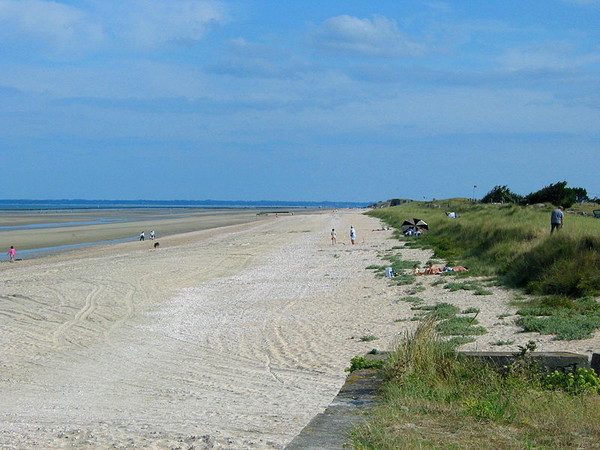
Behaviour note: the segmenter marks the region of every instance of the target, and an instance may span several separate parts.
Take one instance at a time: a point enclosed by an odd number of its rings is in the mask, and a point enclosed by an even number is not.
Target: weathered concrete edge
[[[307,449],[315,449],[324,450],[350,448],[351,444],[351,433],[355,425],[365,419],[364,413],[375,405],[382,379],[377,371],[372,369],[364,369],[352,372],[348,375],[344,384],[338,394],[328,408],[323,412],[315,416],[301,432],[286,446],[286,450]]]
[[[286,450],[328,450],[350,448],[351,444],[351,434],[355,425],[365,419],[365,413],[376,404],[378,392],[383,381],[378,371],[371,370],[360,370],[350,373],[335,399],[325,411],[315,416],[291,442],[286,446]],[[600,377],[600,353],[594,353],[590,361],[587,355],[568,352],[540,352],[531,354],[534,358],[539,360],[542,365],[552,370],[570,367],[593,368]],[[514,359],[514,354],[509,352],[460,352],[466,356],[482,358],[496,364],[506,364]]]

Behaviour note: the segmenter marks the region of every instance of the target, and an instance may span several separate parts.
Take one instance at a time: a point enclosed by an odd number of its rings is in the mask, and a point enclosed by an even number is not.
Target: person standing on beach
[[[145,233],[146,232],[142,231],[139,237],[140,242],[141,241],[144,241],[145,239]]]
[[[155,239],[155,233],[153,229],[150,233],[150,239],[153,240]]]
[[[16,254],[16,248],[15,250],[14,246],[11,246],[8,252],[9,262],[15,262]]]
[[[331,240],[332,244],[336,244],[336,238],[337,236],[334,228],[333,230],[332,228],[331,233]]]
[[[551,216],[551,234],[553,233],[555,229],[557,229],[562,228],[564,220],[564,210],[563,206],[559,206],[558,208],[552,211]]]
[[[352,245],[356,244],[355,243],[356,237],[356,231],[352,225],[350,228],[350,237]]]

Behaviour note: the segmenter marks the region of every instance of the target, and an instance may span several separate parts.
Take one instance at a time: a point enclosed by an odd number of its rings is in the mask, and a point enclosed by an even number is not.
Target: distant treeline
[[[505,185],[501,186],[497,185],[481,199],[481,203],[511,203],[523,205],[527,205],[541,203],[550,203],[557,206],[569,207],[576,203],[595,202],[600,204],[600,198],[590,199],[586,189],[580,187],[572,188],[567,187],[567,181],[551,184],[537,191],[524,196],[514,193]]]

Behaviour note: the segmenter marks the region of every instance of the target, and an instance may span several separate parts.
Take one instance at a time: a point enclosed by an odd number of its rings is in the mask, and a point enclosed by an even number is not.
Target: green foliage
[[[394,283],[397,285],[409,285],[414,283],[416,279],[416,276],[412,274],[402,273],[398,273],[396,277],[393,278]],[[418,290],[416,290],[412,293],[414,293],[418,292]]]
[[[471,282],[452,282],[445,285],[445,289],[446,288],[453,292],[460,290],[469,290],[474,291],[474,295],[492,295],[493,292],[485,289],[481,286],[474,282],[470,281]]]
[[[548,317],[538,317],[528,316],[522,317],[516,320],[516,325],[522,327],[525,332],[537,332],[543,334],[554,334],[556,340],[576,340],[589,338],[600,326],[600,316],[596,315],[571,314],[560,311]]]
[[[568,182],[565,181],[551,184],[541,189],[526,196],[526,199],[529,204],[542,203],[549,202],[556,206],[562,205],[566,208],[570,207],[576,200],[576,192],[572,189],[566,187],[567,183]]]
[[[477,398],[471,397],[464,400],[465,412],[478,420],[491,421],[512,422],[516,414],[510,407],[510,398],[501,392],[493,392],[482,398]]]
[[[408,291],[408,294],[412,295],[417,294],[417,293],[426,291],[426,288],[422,286],[416,286],[414,287]]]
[[[451,304],[447,303],[438,303],[435,305],[430,305],[414,307],[410,308],[413,310],[417,310],[430,311],[435,320],[440,320],[450,318],[455,316],[460,310],[459,308]]]
[[[474,326],[479,323],[476,319],[468,317],[460,317],[456,316],[444,321],[436,325],[436,330],[443,335],[479,335],[486,334],[487,330],[481,326]]]
[[[363,369],[379,369],[383,367],[385,361],[381,360],[367,359],[362,356],[356,356],[351,359],[350,367],[346,368],[345,371],[350,372]]]
[[[572,188],[573,193],[574,192],[575,196],[575,200],[578,204],[579,203],[589,202],[590,200],[586,189],[582,188],[578,187],[580,188]]]
[[[492,291],[481,288],[479,288],[474,291],[474,295],[492,295],[493,293]]]
[[[366,342],[377,340],[378,338],[372,335],[365,335],[360,338],[361,341]]]
[[[464,344],[475,342],[476,339],[472,337],[464,336],[452,336],[447,342],[454,348],[458,347]]]
[[[526,306],[516,311],[521,317],[514,322],[526,331],[534,331],[543,334],[555,334],[557,340],[570,340],[583,339],[591,336],[600,326],[600,303],[591,297],[586,297],[574,299],[558,296],[552,296],[541,298],[537,298],[527,302]]]
[[[433,209],[420,202],[414,202],[396,207],[371,211],[369,215],[374,215],[397,229],[407,217],[420,217],[429,224],[430,231],[410,243],[423,248],[434,248],[435,258],[444,258],[449,264],[458,261],[470,268],[469,275],[499,275],[502,282],[511,287],[525,288],[529,293],[562,295],[575,298],[587,295],[598,295],[600,291],[600,249],[600,221],[577,215],[568,215],[564,228],[551,236],[549,232],[549,217],[551,208],[523,206],[511,204],[502,205],[462,203],[451,200],[442,207],[459,212],[460,219],[449,219],[441,208]]]
[[[586,390],[577,395],[567,395],[559,387],[563,382],[548,382],[551,389],[543,389],[539,370],[528,355],[535,349],[534,343],[523,346],[510,369],[499,370],[478,360],[462,357],[449,342],[443,341],[435,332],[435,321],[430,319],[420,324],[413,334],[407,334],[392,352],[383,369],[387,381],[382,388],[380,405],[371,411],[367,421],[362,421],[353,432],[353,449],[395,449],[432,448],[454,449],[467,448],[587,448],[594,442],[600,442],[600,396],[591,394]],[[588,373],[582,375],[586,380],[579,385],[597,385]]]
[[[591,393],[596,394],[600,393],[600,379],[593,369],[579,368],[572,372],[555,371],[545,377],[543,384],[547,389],[559,389],[572,395],[578,395],[584,393]]]
[[[589,236],[578,238],[563,234],[557,235],[544,240],[524,253],[507,268],[504,274],[504,278],[507,283],[516,287],[524,287],[529,293],[564,295],[572,297],[580,297],[586,295],[595,295],[600,293],[600,247],[600,236]]]
[[[525,199],[520,195],[513,193],[506,185],[502,186],[497,185],[489,192],[482,198],[481,203],[522,203]]]
[[[393,282],[398,285],[409,285],[414,283],[416,278],[414,274],[406,273],[406,269],[411,269],[418,262],[414,261],[410,261],[402,260],[401,256],[397,254],[388,254],[383,257],[383,259],[388,261],[389,265],[371,265],[367,266],[367,270],[373,270],[376,272],[376,276],[380,277],[384,277],[386,268],[391,267],[396,275],[393,279]]]

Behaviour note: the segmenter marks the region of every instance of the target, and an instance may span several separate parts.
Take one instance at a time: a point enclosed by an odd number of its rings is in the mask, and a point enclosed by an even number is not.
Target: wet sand
[[[329,405],[345,381],[350,358],[375,348],[388,351],[402,334],[414,327],[412,304],[402,300],[416,285],[396,286],[391,279],[377,278],[366,266],[386,264],[380,257],[398,244],[378,221],[355,211],[344,211],[266,218],[253,222],[162,237],[156,250],[149,241],[102,245],[28,261],[0,263],[0,447],[5,448],[252,448],[281,449],[317,414]],[[466,291],[451,292],[436,283],[437,275],[418,279],[424,304],[446,301],[464,308],[480,308],[478,320],[490,331],[464,349],[512,350],[534,338],[540,350],[598,351],[598,338],[566,343],[532,333],[522,333],[512,324],[514,292],[491,286],[494,295],[478,296]],[[424,262],[432,256],[425,250],[399,249],[404,259]],[[358,231],[357,245],[350,245],[347,232],[352,224]],[[338,244],[334,246],[329,240],[331,228],[338,230]],[[498,348],[493,342],[512,339],[513,344]],[[374,335],[375,342],[360,339]]]
[[[7,211],[0,211],[0,241],[7,249],[13,244],[18,251],[33,249],[117,240],[137,240],[143,230],[147,239],[151,230],[155,231],[158,238],[168,235],[218,227],[226,225],[246,223],[264,219],[263,215],[256,215],[260,210],[248,209],[237,209],[139,208],[135,209],[106,209]],[[43,226],[43,224],[52,224],[52,226]]]

